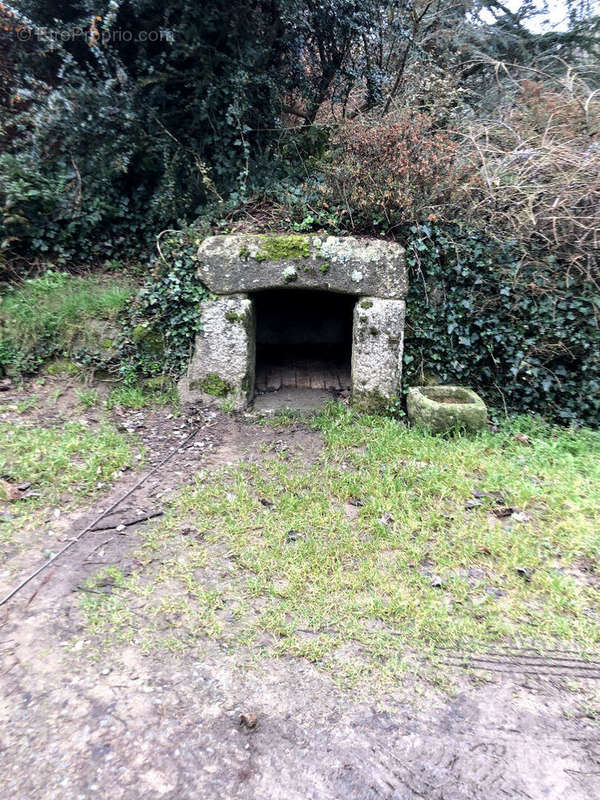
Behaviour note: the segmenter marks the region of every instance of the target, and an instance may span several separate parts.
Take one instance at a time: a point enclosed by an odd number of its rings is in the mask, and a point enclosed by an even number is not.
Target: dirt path
[[[339,798],[413,800],[493,800],[503,798],[596,799],[600,794],[600,734],[586,690],[543,679],[502,676],[482,685],[457,675],[458,693],[450,697],[425,690],[424,696],[371,698],[338,691],[333,680],[304,661],[286,658],[256,662],[208,642],[179,656],[147,655],[127,645],[116,646],[91,661],[76,590],[97,566],[89,555],[102,551],[102,560],[127,568],[136,545],[134,525],[123,536],[105,532],[91,533],[75,546],[44,582],[38,580],[1,611],[0,798],[132,798],[298,800]],[[200,418],[199,446],[186,449],[136,495],[133,505],[149,508],[199,470],[245,458],[259,458],[259,446],[277,437],[289,448],[315,452],[319,447],[318,435],[299,427],[276,431],[219,415]],[[144,423],[155,461],[182,436],[181,423],[146,415]],[[68,520],[72,532],[138,477],[130,473],[105,497]],[[33,551],[21,553],[19,563],[37,565]]]

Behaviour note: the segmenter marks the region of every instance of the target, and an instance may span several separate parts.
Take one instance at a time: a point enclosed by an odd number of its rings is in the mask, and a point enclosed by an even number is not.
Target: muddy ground
[[[139,526],[88,533],[51,568],[0,609],[1,700],[0,721],[0,798],[36,798],[123,798],[299,800],[370,799],[489,800],[516,798],[579,800],[600,798],[600,735],[594,701],[598,682],[490,672],[484,682],[454,669],[451,675],[454,691],[443,693],[413,675],[412,689],[384,695],[339,690],[334,679],[303,660],[288,658],[258,660],[231,653],[210,641],[181,655],[145,654],[131,647],[117,644],[93,660],[79,605],[80,585],[104,562],[128,568],[137,545]],[[151,456],[142,470],[126,472],[108,494],[63,516],[55,525],[66,542],[181,442],[198,425],[195,439],[146,482],[110,520],[115,525],[152,509],[192,476],[224,463],[261,458],[261,446],[276,442],[311,459],[320,448],[320,436],[300,424],[277,428],[203,409],[191,418],[172,416],[168,409],[136,412],[115,410],[121,425],[139,434]],[[24,549],[5,553],[0,589],[2,594],[41,560],[36,532],[24,532]],[[98,412],[78,410],[67,386],[53,418],[40,408],[26,412],[52,425],[67,417],[85,416],[91,426],[98,423]]]

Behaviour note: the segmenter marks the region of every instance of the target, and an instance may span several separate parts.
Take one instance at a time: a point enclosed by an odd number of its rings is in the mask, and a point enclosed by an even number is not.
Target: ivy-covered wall
[[[404,232],[410,276],[410,289],[407,297],[404,386],[426,383],[458,383],[471,386],[481,393],[489,404],[509,412],[542,414],[564,423],[574,422],[595,426],[600,425],[600,291],[591,274],[570,273],[550,256],[527,259],[510,244],[498,244],[480,233],[455,227],[413,226]]]
[[[549,257],[524,258],[513,243],[500,244],[478,231],[452,226],[408,226],[399,237],[406,249],[409,282],[406,315],[403,386],[433,383],[468,385],[477,390],[491,406],[507,413],[539,413],[558,422],[600,425],[600,293],[591,275],[570,273]],[[165,370],[178,376],[189,360],[196,330],[201,323],[197,307],[207,292],[198,280],[195,252],[202,235],[189,231],[164,237],[154,272],[139,296],[133,315],[139,341],[130,343],[129,351],[137,370],[150,374]],[[147,354],[150,331],[158,332],[165,344],[165,352]]]

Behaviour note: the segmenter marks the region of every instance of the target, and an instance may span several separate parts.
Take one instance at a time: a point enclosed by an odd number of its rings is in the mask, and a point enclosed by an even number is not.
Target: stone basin
[[[408,417],[411,423],[435,433],[440,433],[459,428],[470,431],[476,431],[481,429],[485,426],[487,418],[487,407],[479,395],[472,390],[461,386],[422,386],[409,388],[407,399],[407,407]]]

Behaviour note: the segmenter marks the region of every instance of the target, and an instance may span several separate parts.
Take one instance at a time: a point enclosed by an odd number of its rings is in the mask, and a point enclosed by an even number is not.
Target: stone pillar
[[[353,321],[352,374],[352,400],[358,409],[369,412],[376,412],[384,410],[388,403],[397,396],[402,371],[403,337],[405,309],[405,300],[361,297],[355,305]]]
[[[202,330],[197,334],[194,352],[186,374],[179,382],[178,389],[182,403],[196,403],[207,405],[221,400],[231,409],[241,410],[246,408],[253,398],[255,365],[255,320],[253,303],[246,294],[233,294],[202,303],[201,310]]]

